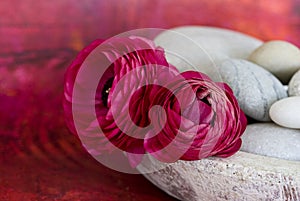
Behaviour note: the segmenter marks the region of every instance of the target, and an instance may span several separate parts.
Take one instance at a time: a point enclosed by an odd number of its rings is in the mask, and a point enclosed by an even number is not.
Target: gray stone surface
[[[300,70],[296,72],[291,79],[289,83],[288,90],[289,96],[300,96]]]
[[[245,132],[242,136],[242,141],[243,141],[241,149],[243,151],[261,155],[280,158],[290,160],[296,160],[300,161],[300,130],[284,128],[277,125],[273,123],[257,123],[248,125]],[[299,170],[300,172],[300,165]]]
[[[227,29],[203,26],[184,26],[168,30],[165,31],[158,35],[154,40],[156,44],[164,48],[165,50],[167,60],[181,71],[192,70],[200,71],[207,74],[215,81],[220,81],[220,77],[218,71],[217,66],[219,66],[223,60],[230,58],[240,58],[245,59],[258,47],[264,42],[260,40],[245,34]]]
[[[274,76],[269,72],[257,65],[248,61],[240,59],[230,59],[223,62],[220,67],[219,71],[224,82],[228,83],[232,89],[242,109],[246,114],[254,119],[261,121],[270,121],[269,110],[272,104],[278,100],[287,97],[287,93],[280,81]]]
[[[230,158],[215,158],[213,157],[196,161],[178,161],[155,172],[143,175],[154,184],[169,194],[181,200],[188,201],[223,201],[227,200],[234,201],[267,201],[265,200],[280,201],[286,200],[295,201],[300,200],[300,161],[291,161],[257,155],[240,151]],[[138,168],[141,173],[145,172],[149,172],[149,166],[139,166]],[[153,159],[151,167],[162,165]],[[159,167],[154,168],[159,170]]]
[[[300,129],[300,96],[293,96],[295,97],[290,97],[283,99],[280,100],[276,102],[271,106],[270,111],[269,113],[272,120],[273,121],[279,125],[289,128]],[[300,149],[299,151],[299,156],[300,154]]]

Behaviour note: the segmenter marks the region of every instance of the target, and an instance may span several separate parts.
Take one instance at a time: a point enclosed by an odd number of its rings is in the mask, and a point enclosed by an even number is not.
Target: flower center
[[[209,100],[211,96],[209,90],[206,88],[201,87],[197,90],[196,95],[197,99],[203,102],[209,106],[211,106],[211,102],[210,104]]]
[[[113,77],[109,79],[108,79],[104,85],[103,89],[101,93],[102,97],[101,95],[103,103],[103,104],[106,108],[107,107],[108,95],[109,95],[110,89],[111,89],[114,78]]]

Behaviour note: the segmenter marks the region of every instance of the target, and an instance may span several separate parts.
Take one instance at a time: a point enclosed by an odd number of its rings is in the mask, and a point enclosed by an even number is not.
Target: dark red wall
[[[50,1],[28,0],[4,0],[0,2],[0,11],[1,15],[0,22],[0,43],[1,47],[0,52],[22,51],[41,48],[41,49],[69,47],[78,50],[95,38],[106,38],[128,30],[147,27],[156,28],[169,28],[177,26],[191,24],[217,26],[229,28],[241,31],[258,37],[265,40],[274,39],[284,39],[300,45],[300,0],[258,0],[254,1],[248,0],[187,0],[189,1],[181,0],[58,0]]]

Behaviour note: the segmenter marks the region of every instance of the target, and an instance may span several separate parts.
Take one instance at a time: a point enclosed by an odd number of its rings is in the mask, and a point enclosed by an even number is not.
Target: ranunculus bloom
[[[133,116],[133,122],[140,127],[144,127],[149,124],[149,120],[145,115],[144,107],[148,107],[146,99],[144,102],[147,105],[140,105],[136,103],[136,111],[126,116],[124,118],[122,108],[128,106],[131,92],[140,88],[142,82],[148,80],[144,85],[149,85],[144,87],[142,91],[146,94],[138,98],[143,99],[149,93],[150,96],[154,96],[152,87],[148,82],[154,81],[151,84],[165,85],[170,78],[175,77],[178,72],[175,68],[169,65],[165,58],[163,49],[155,46],[152,41],[139,37],[123,37],[121,38],[113,38],[106,41],[97,40],[80,52],[77,57],[70,66],[65,76],[64,108],[67,124],[72,133],[78,134],[82,137],[89,136],[92,140],[85,144],[86,149],[92,148],[94,152],[100,153],[110,151],[116,148],[116,147],[129,153],[134,153],[141,154],[145,153],[143,136],[125,128],[120,129],[115,118],[121,119],[126,124]],[[96,54],[93,56],[100,71],[105,69],[104,73],[99,81],[95,95],[95,113],[98,115],[96,120],[85,119],[86,112],[85,109],[85,103],[78,103],[74,101],[73,93],[74,85],[77,84],[84,90],[90,90],[85,86],[86,80],[78,80],[75,84],[76,78],[84,62],[92,51]],[[81,104],[80,109],[77,113],[81,114],[80,122],[86,127],[84,134],[77,132],[74,124],[72,104]],[[122,78],[135,68],[139,68],[135,75],[130,77],[122,86],[120,90],[115,93],[120,95],[114,99],[114,103],[112,106],[112,95],[117,85]],[[96,129],[99,125],[104,135],[100,136]],[[113,111],[120,112],[119,116],[113,115]],[[90,100],[86,105],[90,104],[94,100]],[[110,141],[103,140],[104,137]],[[88,75],[84,78],[89,79]]]
[[[195,160],[211,156],[227,157],[232,155],[238,151],[241,145],[241,136],[245,129],[247,124],[247,120],[244,114],[238,105],[237,101],[228,85],[224,83],[215,83],[207,76],[198,72],[191,71],[187,71],[178,76],[164,88],[160,88],[149,107],[153,105],[162,105],[168,116],[166,124],[161,132],[156,136],[159,136],[145,141],[145,149],[157,158],[164,161],[172,161],[178,152],[186,152],[179,158],[183,160]],[[163,151],[159,151],[169,145],[171,145],[168,149],[168,154]],[[189,147],[182,146],[184,143],[188,143]],[[181,124],[184,126],[179,126]]]

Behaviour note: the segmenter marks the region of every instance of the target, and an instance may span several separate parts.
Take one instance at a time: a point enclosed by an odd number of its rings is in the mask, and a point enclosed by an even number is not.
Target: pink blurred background
[[[238,1],[232,0],[190,0],[186,1],[180,0],[112,0],[108,1],[104,0],[58,0],[49,2],[33,0],[3,0],[0,4],[0,8],[1,16],[0,21],[1,29],[0,33],[1,39],[1,53],[20,52],[30,50],[69,48],[78,50],[96,38],[106,38],[125,31],[133,29],[149,27],[154,28],[169,28],[182,25],[192,24],[213,26],[217,26],[237,30],[258,37],[264,40],[277,39],[283,39],[300,45],[300,36],[299,32],[300,0],[259,0],[255,1],[247,0],[242,0]]]
[[[71,135],[65,127],[61,103],[63,88],[63,77],[65,70],[75,56],[77,52],[96,38],[107,38],[128,30],[140,28],[170,28],[182,25],[202,25],[223,27],[243,32],[264,40],[279,39],[286,40],[300,46],[300,0],[238,0],[134,0],[59,0],[49,1],[27,0],[1,0],[0,5],[0,153],[0,200],[175,200],[155,187],[140,175],[127,175],[110,170],[95,161],[83,151],[78,140]]]

